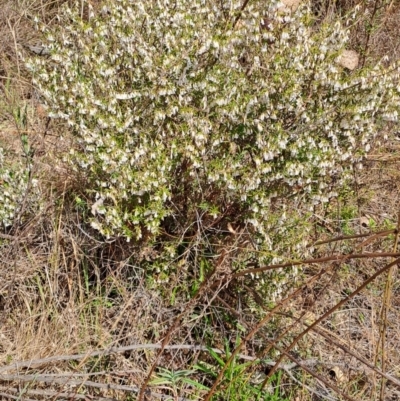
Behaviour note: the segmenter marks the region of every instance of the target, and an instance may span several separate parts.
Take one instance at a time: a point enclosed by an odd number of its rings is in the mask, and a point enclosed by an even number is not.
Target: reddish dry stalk
[[[264,266],[265,267],[253,268],[247,269],[240,272],[232,275],[232,279],[239,277],[244,276],[248,274],[253,274],[260,273],[265,271],[274,270],[280,268],[296,266],[306,264],[316,264],[331,261],[341,261],[351,259],[373,258],[384,257],[400,257],[400,252],[377,252],[375,253],[352,254],[344,255],[342,254],[319,258],[293,262]]]
[[[244,0],[244,2],[241,7],[239,13],[235,19],[233,24],[233,28],[235,28],[235,27],[239,21],[241,17],[241,15],[244,10],[249,2],[249,0]]]
[[[393,229],[389,230],[386,230],[377,232],[361,234],[352,235],[344,236],[339,236],[328,240],[318,241],[315,243],[310,245],[309,247],[313,246],[317,246],[334,242],[345,240],[362,238],[367,237],[371,237],[366,240],[366,241],[373,240],[377,238],[382,236],[386,236],[394,233],[396,234],[397,233],[397,229]],[[363,245],[358,246],[361,247],[365,245]]]

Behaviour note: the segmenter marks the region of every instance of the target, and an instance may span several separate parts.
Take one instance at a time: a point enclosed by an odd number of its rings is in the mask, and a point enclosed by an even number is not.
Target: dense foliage
[[[38,57],[27,63],[53,117],[66,120],[76,139],[76,146],[67,157],[71,165],[86,177],[86,196],[91,199],[92,225],[107,237],[119,235],[135,239],[159,233],[161,228],[179,236],[199,221],[199,215],[209,217],[213,229],[224,227],[231,221],[251,228],[263,244],[272,249],[270,235],[274,232],[285,232],[287,200],[309,210],[316,204],[335,196],[337,187],[368,150],[370,141],[377,135],[384,119],[396,120],[399,91],[396,82],[398,69],[389,70],[379,65],[350,72],[336,62],[347,46],[349,25],[354,15],[334,24],[315,24],[308,4],[303,3],[295,12],[276,1],[250,1],[242,11],[242,1],[188,0],[158,0],[143,2],[131,0],[112,0],[83,16],[80,9],[65,9],[57,29],[47,33],[51,58]]]
[[[28,191],[30,171],[31,166],[27,163],[24,163],[20,160],[11,161],[5,157],[4,151],[0,146],[0,223],[3,229],[11,226],[24,205],[29,209],[37,202],[37,188],[31,188],[36,186],[36,180],[31,180],[29,199],[25,199],[28,195]]]

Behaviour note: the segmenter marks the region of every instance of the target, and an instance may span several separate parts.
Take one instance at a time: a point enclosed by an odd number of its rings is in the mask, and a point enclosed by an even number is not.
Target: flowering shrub
[[[34,74],[34,81],[48,104],[52,116],[66,120],[76,138],[76,146],[68,156],[69,163],[87,177],[87,193],[92,195],[92,225],[106,236],[122,235],[135,238],[158,233],[163,224],[164,230],[184,232],[204,212],[220,227],[232,220],[249,225],[260,238],[267,238],[272,226],[285,226],[285,212],[271,223],[271,209],[279,204],[283,209],[287,199],[311,206],[335,196],[334,183],[338,184],[369,149],[369,144],[381,128],[383,118],[397,120],[399,92],[396,82],[398,69],[386,70],[379,64],[373,69],[350,72],[336,62],[345,49],[348,38],[347,22],[315,26],[308,5],[303,4],[294,12],[275,1],[250,1],[242,11],[242,0],[219,1],[211,0],[154,0],[143,2],[132,0],[106,1],[98,10],[90,9],[87,18],[81,18],[81,10],[66,8],[61,16],[58,31],[46,32],[51,59],[37,57],[26,63]]]
[[[20,162],[7,163],[4,156],[4,150],[0,146],[0,222],[3,228],[11,226],[20,208],[27,190],[28,184],[29,170]]]

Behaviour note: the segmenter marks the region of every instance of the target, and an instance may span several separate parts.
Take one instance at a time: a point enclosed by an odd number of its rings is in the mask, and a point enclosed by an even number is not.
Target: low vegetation
[[[400,95],[396,27],[400,17],[394,1],[273,1],[217,1],[157,0],[140,3],[132,0],[34,2],[1,0],[3,21],[0,63],[0,231],[0,394],[4,399],[195,400],[395,400],[400,390],[397,324],[400,318],[396,301],[399,227],[398,116]]]

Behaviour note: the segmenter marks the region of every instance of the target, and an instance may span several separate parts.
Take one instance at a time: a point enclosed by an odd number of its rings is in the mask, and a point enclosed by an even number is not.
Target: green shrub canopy
[[[382,66],[350,72],[339,65],[337,59],[347,46],[349,17],[341,23],[315,25],[308,4],[302,4],[296,12],[280,7],[278,2],[252,1],[241,11],[242,0],[154,0],[143,2],[132,0],[113,0],[81,19],[80,10],[66,8],[61,16],[58,31],[48,32],[50,59],[39,57],[27,63],[34,74],[34,81],[48,104],[52,116],[66,120],[77,140],[68,158],[74,168],[86,177],[88,194],[92,194],[92,225],[106,236],[122,235],[139,239],[144,232],[156,234],[167,216],[205,208],[215,219],[233,204],[243,223],[251,224],[258,233],[267,233],[271,202],[288,198],[297,199],[309,206],[326,201],[335,194],[335,188],[369,148],[369,143],[381,129],[383,119],[396,120],[399,91],[396,83],[398,69],[385,70]]]

